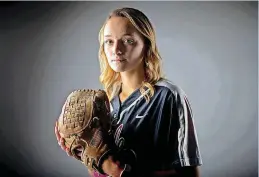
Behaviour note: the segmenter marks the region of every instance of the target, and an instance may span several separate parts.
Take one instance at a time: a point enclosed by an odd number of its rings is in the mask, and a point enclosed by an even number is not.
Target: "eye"
[[[111,45],[112,45],[113,41],[109,39],[108,39],[104,41],[104,44]]]
[[[132,39],[126,39],[125,38],[124,43],[130,44],[130,45],[134,43],[135,41]]]

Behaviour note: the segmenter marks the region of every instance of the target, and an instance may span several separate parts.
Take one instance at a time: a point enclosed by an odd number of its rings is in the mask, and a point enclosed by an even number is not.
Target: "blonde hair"
[[[144,13],[136,9],[132,8],[125,7],[117,9],[110,13],[108,17],[100,30],[99,35],[99,41],[100,45],[99,52],[99,60],[100,64],[101,74],[99,78],[101,83],[102,83],[107,94],[110,100],[117,94],[120,88],[121,80],[120,73],[114,71],[109,65],[106,56],[104,52],[104,38],[103,40],[104,32],[104,28],[107,22],[110,18],[115,16],[118,17],[124,17],[128,19],[131,23],[143,36],[145,40],[145,46],[147,50],[144,56],[145,64],[144,68],[146,76],[145,82],[144,80],[140,89],[141,94],[145,97],[147,101],[154,95],[154,85],[158,80],[162,78],[161,63],[161,57],[158,51],[157,44],[156,46],[155,32],[153,27],[151,23]],[[146,88],[150,89],[149,94],[144,94]]]

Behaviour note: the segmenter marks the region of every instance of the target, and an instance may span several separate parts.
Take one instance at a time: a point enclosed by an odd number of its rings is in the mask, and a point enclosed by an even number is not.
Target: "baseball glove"
[[[78,90],[71,92],[67,98],[58,121],[58,129],[61,136],[65,141],[65,145],[76,159],[81,161],[90,171],[93,170],[97,171],[102,174],[105,174],[101,167],[103,162],[116,148],[112,134],[111,129],[112,129],[110,116],[109,101],[105,91],[101,90],[84,89]],[[82,153],[79,157],[76,152],[78,148],[82,149]]]

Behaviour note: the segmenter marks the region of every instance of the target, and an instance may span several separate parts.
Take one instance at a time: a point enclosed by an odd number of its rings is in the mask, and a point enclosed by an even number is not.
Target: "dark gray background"
[[[108,13],[115,8],[125,6],[140,8],[150,18],[156,29],[158,46],[163,58],[163,66],[166,76],[185,90],[192,104],[199,142],[204,165],[200,168],[203,177],[256,177],[258,172],[257,137],[258,118],[257,89],[258,82],[257,73],[258,66],[257,59],[257,37],[257,2],[108,2],[22,2],[11,4],[1,3],[1,26],[0,30],[1,46],[0,74],[1,84],[0,165],[0,176],[8,177],[13,175],[31,177],[87,177],[87,169],[79,162],[69,157],[58,147],[54,132],[54,123],[60,112],[62,104],[70,91],[79,88],[102,88],[98,80],[99,74],[98,51],[98,32]]]

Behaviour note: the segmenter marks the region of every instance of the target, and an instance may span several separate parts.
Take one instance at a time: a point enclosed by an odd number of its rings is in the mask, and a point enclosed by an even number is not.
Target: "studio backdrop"
[[[102,89],[99,79],[100,71],[98,59],[98,33],[109,12],[116,8],[126,6],[140,9],[149,17],[156,31],[157,44],[162,57],[164,73],[167,78],[177,84],[186,92],[192,106],[203,163],[201,170],[201,177],[256,177],[258,170],[257,135],[258,119],[257,88],[258,82],[257,71],[258,67],[257,56],[258,45],[257,2],[203,2],[198,2],[29,2],[1,3],[0,23],[0,42],[1,46],[0,75],[1,80],[0,155],[0,176],[7,177],[12,176],[35,177],[88,177],[87,170],[80,162],[68,157],[59,147],[54,132],[54,125],[66,97],[73,89],[84,88]]]

